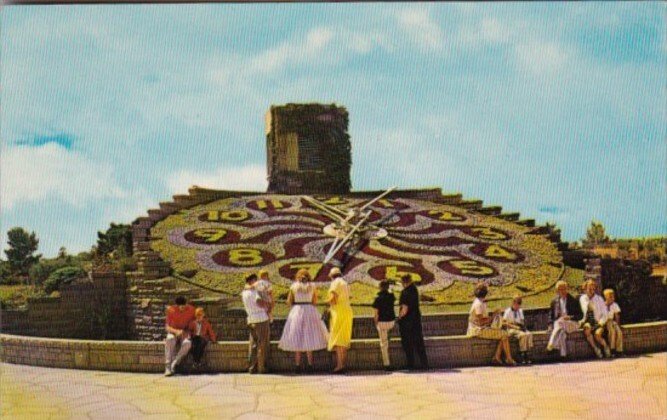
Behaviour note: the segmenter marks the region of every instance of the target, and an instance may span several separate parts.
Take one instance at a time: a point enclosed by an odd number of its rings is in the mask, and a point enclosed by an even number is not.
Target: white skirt
[[[328,331],[315,306],[311,304],[294,304],[291,309],[286,320],[278,346],[282,350],[291,352],[314,351],[323,349],[327,347],[328,337]]]

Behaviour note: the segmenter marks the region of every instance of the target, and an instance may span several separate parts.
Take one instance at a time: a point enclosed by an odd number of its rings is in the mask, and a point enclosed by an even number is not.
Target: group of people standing
[[[351,343],[353,318],[349,286],[339,268],[332,268],[328,274],[331,281],[327,296],[328,309],[325,316],[321,316],[316,307],[317,301],[317,291],[307,270],[303,269],[298,271],[288,293],[287,302],[290,307],[278,346],[282,350],[294,353],[294,368],[296,372],[313,371],[313,352],[325,349],[335,353],[335,366],[331,372],[335,374],[346,372],[347,352]],[[390,282],[384,281],[380,282],[380,290],[373,304],[375,311],[375,324],[379,334],[382,357],[384,365],[387,370],[391,369],[389,354],[389,332],[398,322],[401,335],[401,342],[406,355],[408,369],[415,368],[415,353],[419,359],[421,369],[428,369],[428,364],[422,331],[418,292],[409,275],[402,278],[403,288],[399,302],[399,315],[394,314],[395,296],[389,292]],[[253,273],[247,277],[242,296],[250,332],[249,373],[263,373],[267,371],[266,366],[269,352],[271,311],[274,304],[272,292],[260,283],[262,276],[268,276],[267,272],[260,272],[259,277]],[[306,353],[306,365],[302,366],[303,353]],[[328,318],[328,329],[323,318]]]
[[[298,271],[288,293],[287,302],[290,308],[278,345],[281,350],[294,353],[294,369],[297,373],[314,371],[313,352],[325,349],[335,353],[335,366],[331,373],[345,373],[348,351],[351,343],[353,318],[349,287],[339,268],[332,268],[328,274],[331,281],[327,296],[328,308],[323,316],[317,311],[318,294],[308,271],[304,269]],[[556,283],[557,297],[550,303],[550,336],[546,351],[559,351],[562,358],[567,356],[567,336],[575,331],[583,330],[587,341],[598,358],[623,354],[623,335],[620,325],[620,308],[611,289],[604,290],[604,300],[597,292],[597,283],[591,279],[584,283],[582,295],[577,299],[568,293],[568,285],[563,280]],[[390,290],[390,281],[379,282],[379,291],[372,304],[374,311],[374,322],[379,335],[382,360],[385,370],[392,370],[389,349],[390,333],[398,323],[407,369],[417,369],[415,358],[419,359],[419,369],[426,370],[429,366],[424,341],[418,291],[410,274],[401,278],[403,288],[400,294],[398,317],[395,312],[395,296]],[[532,364],[530,353],[533,347],[533,334],[527,329],[520,296],[516,296],[508,308],[489,312],[487,305],[488,286],[483,282],[474,287],[475,298],[469,312],[467,336],[499,341],[491,361],[493,365],[517,365],[510,351],[510,337],[518,340],[520,352],[520,363]],[[170,376],[186,355],[191,351],[195,365],[200,365],[208,341],[216,341],[216,336],[202,309],[187,304],[185,298],[179,296],[173,305],[167,309],[166,322],[167,337],[165,343],[165,375]],[[249,333],[249,373],[266,373],[270,347],[270,333],[275,301],[268,271],[247,275],[241,296],[246,313]],[[306,353],[306,365],[301,364]]]

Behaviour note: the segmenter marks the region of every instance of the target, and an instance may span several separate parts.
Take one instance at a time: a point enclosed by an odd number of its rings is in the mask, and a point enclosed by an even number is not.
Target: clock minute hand
[[[396,186],[392,186],[392,187],[388,189],[384,192],[377,196],[360,208],[357,210],[360,212],[364,211],[367,208],[379,200],[384,197],[397,188]]]

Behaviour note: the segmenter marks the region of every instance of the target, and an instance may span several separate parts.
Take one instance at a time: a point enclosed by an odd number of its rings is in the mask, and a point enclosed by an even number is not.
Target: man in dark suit
[[[407,368],[411,370],[415,368],[414,363],[414,354],[416,351],[421,363],[420,369],[427,370],[429,366],[425,348],[421,320],[421,315],[419,305],[419,295],[410,275],[406,275],[402,277],[403,290],[400,295],[399,302],[400,306],[398,320],[401,339],[401,343],[406,356]]]
[[[558,281],[556,285],[557,296],[552,301],[550,307],[551,335],[547,347],[547,351],[552,351],[559,348],[561,357],[565,357],[567,353],[566,343],[567,335],[579,329],[579,321],[584,317],[579,303],[573,296],[568,293],[568,286],[566,282],[562,281]]]

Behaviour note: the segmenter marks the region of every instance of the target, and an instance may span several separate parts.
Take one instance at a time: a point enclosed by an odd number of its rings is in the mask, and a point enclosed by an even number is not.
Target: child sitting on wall
[[[606,325],[609,341],[609,345],[614,356],[617,357],[623,354],[623,334],[620,325],[620,313],[621,311],[619,306],[615,301],[615,295],[613,289],[605,289],[603,293],[608,312],[608,317]]]
[[[201,366],[205,349],[209,341],[216,342],[216,336],[209,321],[205,317],[204,308],[198,307],[195,311],[195,320],[191,321],[188,328],[190,332],[192,345],[191,353],[193,358],[193,362],[195,367]]]
[[[519,341],[521,363],[526,364],[532,364],[532,361],[529,355],[529,351],[533,348],[533,334],[526,329],[524,313],[521,308],[522,302],[522,297],[518,296],[515,296],[511,305],[505,311],[503,317],[504,324],[510,337],[514,337]]]

